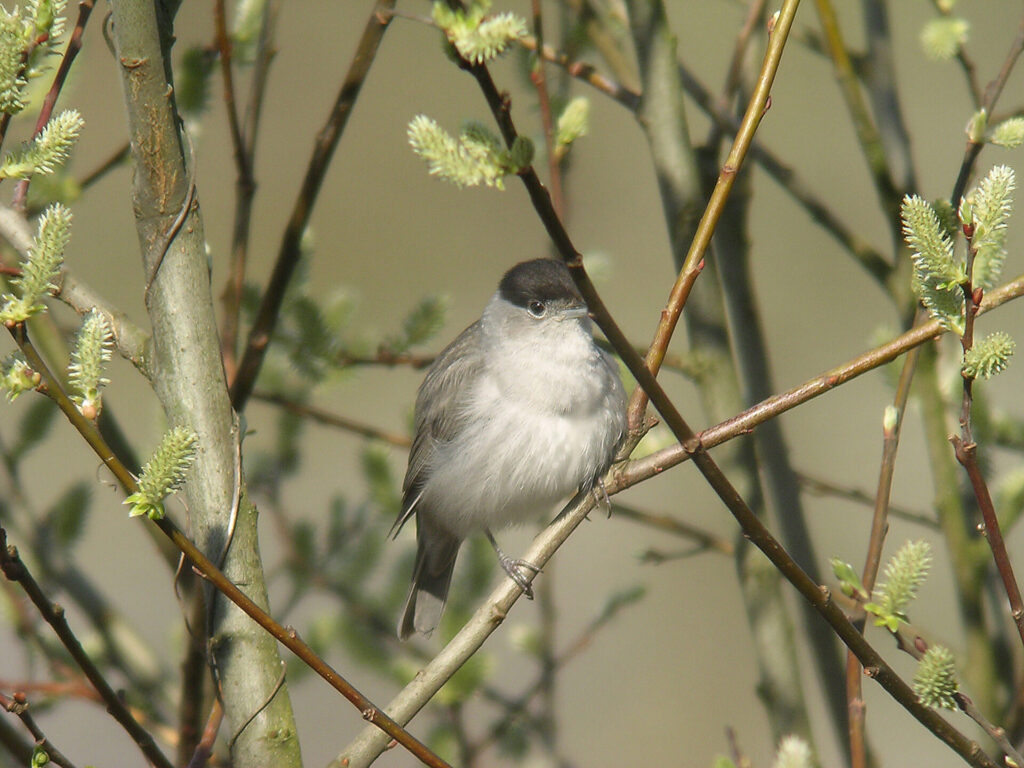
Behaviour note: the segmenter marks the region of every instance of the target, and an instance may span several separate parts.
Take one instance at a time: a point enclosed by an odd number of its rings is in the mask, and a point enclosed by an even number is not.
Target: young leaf
[[[84,125],[84,121],[77,110],[66,110],[51,119],[37,136],[19,150],[8,155],[0,167],[0,178],[27,178],[34,174],[49,174],[65,162]]]
[[[195,458],[195,449],[198,437],[194,432],[184,427],[179,426],[166,433],[156,451],[144,467],[138,481],[139,490],[126,498],[123,503],[132,507],[129,517],[147,515],[154,520],[164,517],[163,499],[179,487],[184,481],[185,475]]]
[[[922,48],[927,56],[934,60],[947,60],[953,58],[957,53],[961,45],[967,42],[970,25],[965,19],[944,16],[933,19],[926,23],[921,32],[920,41]]]
[[[913,252],[912,257],[914,266],[913,283],[914,291],[933,317],[945,327],[962,336],[964,327],[964,299],[960,285],[968,279],[962,265],[954,259],[952,242],[931,205],[917,195],[904,197],[901,209],[904,237]]]
[[[928,541],[921,540],[914,542],[907,542],[899,549],[886,566],[884,573],[885,582],[877,586],[874,593],[874,601],[865,606],[866,610],[876,615],[876,625],[885,626],[892,631],[896,630],[900,621],[906,621],[906,610],[909,604],[916,596],[917,589],[926,579],[931,563],[931,551]]]
[[[412,120],[408,127],[408,138],[414,152],[427,162],[430,174],[438,176],[460,187],[478,186],[482,184],[500,189],[504,188],[504,177],[510,172],[503,160],[500,142],[487,128],[478,123],[467,123],[457,140],[446,132],[433,120],[420,114]]]
[[[987,379],[1005,370],[1015,349],[1015,342],[1006,332],[994,332],[980,341],[976,341],[972,349],[965,353],[962,363],[961,370],[963,375],[972,379],[981,378]]]
[[[70,237],[71,212],[59,204],[52,204],[40,218],[37,233],[27,257],[23,263],[21,276],[11,281],[19,290],[20,296],[6,294],[2,296],[3,303],[0,307],[0,322],[9,323],[21,322],[46,309],[41,300],[43,296],[55,287],[52,282],[63,263],[63,251]]]
[[[68,378],[71,390],[71,399],[79,406],[79,410],[88,418],[95,419],[101,407],[101,389],[110,381],[103,376],[105,365],[110,361],[113,336],[109,323],[105,315],[93,309],[84,320],[78,334],[68,369]]]
[[[1015,186],[1015,175],[1011,168],[1001,165],[993,168],[972,194],[971,215],[974,228],[971,244],[976,253],[973,267],[972,282],[975,287],[990,288],[998,281],[1005,257],[1006,223],[1012,208],[1012,196]]]
[[[913,680],[913,687],[921,702],[928,707],[934,708],[957,709],[954,695],[958,689],[954,658],[949,649],[939,645],[933,645],[925,653],[919,664]]]
[[[8,400],[12,402],[24,392],[34,390],[41,383],[41,375],[30,367],[20,350],[12,353],[0,363],[0,385],[5,393]]]

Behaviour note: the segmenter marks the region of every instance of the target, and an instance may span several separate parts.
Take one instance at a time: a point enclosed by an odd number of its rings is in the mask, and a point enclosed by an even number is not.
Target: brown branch
[[[947,332],[934,320],[909,330],[892,341],[869,351],[839,366],[817,376],[787,391],[764,400],[730,419],[708,428],[698,434],[701,445],[709,449],[740,435],[748,433],[758,425],[888,362]],[[676,444],[639,459],[628,462],[613,469],[612,474],[630,485],[660,473],[667,469],[691,458],[682,444]],[[1024,275],[985,295],[979,314],[983,314],[1007,302],[1024,295]]]
[[[235,377],[237,365],[237,349],[241,304],[248,258],[251,219],[257,184],[253,173],[256,140],[273,49],[273,40],[279,6],[277,2],[264,5],[255,69],[251,85],[251,93],[244,126],[239,121],[232,69],[232,45],[226,26],[224,0],[217,0],[215,7],[216,44],[219,51],[225,91],[224,98],[228,113],[230,130],[237,174],[234,223],[232,237],[229,276],[221,295],[224,312],[221,330],[221,352],[229,382]]]
[[[301,639],[293,628],[283,627],[264,611],[224,575],[222,571],[194,545],[168,517],[152,521],[177,547],[210,584],[223,594],[272,636],[291,651],[361,711],[363,718],[390,736],[426,765],[440,767],[448,765],[375,705],[321,658]],[[29,340],[23,323],[9,329],[30,366],[43,377],[48,394],[128,493],[138,492],[138,486],[133,475],[114,454],[91,422],[82,415],[64,392]]]
[[[1013,40],[998,74],[986,87],[982,107],[991,115],[1018,58],[1024,50],[1024,16],[1022,16],[1016,36]],[[950,200],[955,209],[966,190],[973,168],[974,164],[984,145],[982,142],[975,142],[969,137],[957,179],[954,185]]]
[[[885,662],[846,618],[842,610],[832,602],[829,591],[815,583],[788,554],[735,490],[707,452],[707,447],[691,429],[657,382],[651,371],[638,356],[609,313],[582,266],[582,259],[554,211],[550,197],[531,167],[519,173],[538,214],[561,257],[566,263],[594,319],[680,442],[683,449],[739,523],[745,536],[762,551],[782,574],[826,620],[840,638],[856,655],[869,675],[875,678],[892,697],[942,741],[973,765],[994,768],[995,764],[976,744],[918,701],[916,694]],[[475,77],[509,147],[518,136],[511,116],[508,98],[499,93],[486,67],[463,61],[459,64]],[[776,26],[752,103],[766,105],[771,81],[799,0],[786,0]],[[735,172],[762,116],[758,114],[744,124],[746,130],[739,135],[720,178],[719,203],[723,203]],[[691,283],[706,244],[692,246],[677,282]],[[719,212],[709,204],[694,243],[702,243],[702,235],[709,239]],[[667,316],[662,322],[663,326],[676,324]]]
[[[79,11],[75,26],[69,39],[68,44],[51,86],[43,101],[32,137],[38,136],[50,119],[56,102],[65,83],[71,67],[82,47],[82,38],[84,30],[93,9],[95,0],[80,0]],[[19,181],[15,188],[12,207],[23,212],[31,177],[27,177]]]
[[[102,698],[110,714],[125,730],[148,760],[158,768],[173,768],[173,764],[163,755],[151,736],[136,720],[87,654],[65,618],[63,608],[49,600],[20,558],[16,547],[7,545],[6,531],[0,526],[0,568],[8,580],[18,583],[43,617],[52,628],[65,648]]]
[[[888,527],[889,504],[897,454],[904,415],[919,355],[919,348],[915,348],[907,354],[899,377],[891,413],[894,418],[892,422],[883,422],[883,450],[875,499],[872,523],[861,581],[867,594],[871,594],[876,580],[883,546]],[[869,759],[865,726],[865,703],[862,696],[862,668],[853,653],[847,652],[846,677],[850,757],[852,768],[869,768]],[[862,607],[851,617],[854,625],[863,633],[866,615]]]
[[[251,394],[278,319],[285,292],[301,255],[300,244],[335,149],[340,139],[390,20],[395,0],[379,0],[369,18],[328,120],[318,135],[304,180],[284,233],[274,268],[247,339],[246,346],[231,384],[231,402],[236,411],[242,412]]]
[[[875,504],[876,494],[872,495],[860,489],[842,486],[823,479],[805,474],[798,474],[798,480],[808,493],[835,497],[871,506]],[[937,521],[924,513],[889,503],[888,516],[902,519],[928,528],[935,529],[939,528]]]
[[[735,177],[743,163],[758,127],[769,106],[771,88],[797,8],[798,0],[790,0],[785,3],[772,32],[757,81],[740,125],[697,228],[665,308],[645,360],[646,367],[656,376],[660,368],[666,351],[691,290],[702,268],[703,259],[734,183]],[[645,386],[634,391],[629,407],[630,424],[638,424],[651,394]]]
[[[289,412],[324,425],[335,427],[373,439],[381,440],[397,447],[406,448],[410,447],[412,441],[408,436],[391,432],[309,405],[291,400],[281,395],[265,391],[255,390],[251,398],[279,406]]]
[[[14,693],[10,699],[0,693],[0,708],[17,716],[35,740],[35,746],[45,752],[50,761],[64,768],[75,768],[74,764],[59,750],[50,741],[30,713],[27,698],[24,693],[19,691]],[[7,548],[3,536],[5,532],[0,527],[0,547]],[[30,765],[27,759],[24,764]]]
[[[672,534],[695,542],[699,545],[701,550],[710,549],[729,556],[734,555],[735,547],[732,541],[715,535],[669,515],[652,513],[639,510],[631,506],[616,502],[612,505],[612,512],[616,518],[620,518],[652,528],[659,531]]]

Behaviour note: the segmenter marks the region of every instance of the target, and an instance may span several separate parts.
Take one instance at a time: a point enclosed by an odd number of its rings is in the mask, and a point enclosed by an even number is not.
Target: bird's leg
[[[612,508],[610,499],[605,486],[603,478],[598,477],[592,489],[598,506],[604,505],[607,511],[608,518],[611,518]]]
[[[530,578],[524,575],[520,569],[531,571],[533,575],[541,572],[540,568],[522,559],[512,559],[502,551],[489,529],[485,529],[485,533],[496,553],[501,566],[506,573],[522,590],[527,599],[533,600],[533,593]]]

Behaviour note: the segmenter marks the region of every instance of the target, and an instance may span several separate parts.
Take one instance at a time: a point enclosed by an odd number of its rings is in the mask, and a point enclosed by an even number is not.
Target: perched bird
[[[527,562],[509,559],[496,544],[492,530],[533,520],[578,489],[590,490],[605,474],[626,434],[626,397],[615,362],[594,343],[587,308],[564,264],[547,258],[518,263],[505,274],[480,318],[459,335],[434,361],[418,391],[415,409],[415,434],[403,487],[402,509],[392,529],[394,537],[410,517],[416,516],[417,548],[412,585],[397,631],[402,640],[416,631],[427,635],[436,628],[443,610],[460,545],[468,536],[483,531],[493,545],[504,570],[530,597],[529,581],[520,569],[538,570]]]

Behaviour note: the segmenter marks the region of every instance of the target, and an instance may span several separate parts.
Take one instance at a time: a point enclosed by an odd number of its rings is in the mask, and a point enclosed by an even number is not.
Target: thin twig
[[[229,381],[235,377],[237,362],[237,347],[241,305],[248,258],[252,210],[256,189],[254,171],[256,140],[273,50],[273,41],[279,7],[277,2],[264,4],[258,48],[244,126],[239,119],[232,70],[232,44],[226,27],[224,0],[218,0],[215,6],[216,41],[220,54],[225,94],[224,98],[228,113],[237,174],[234,223],[232,237],[229,276],[221,295],[224,310],[221,331],[221,352]]]
[[[19,557],[16,547],[7,545],[6,531],[0,526],[0,566],[6,578],[19,584],[36,607],[40,614],[50,625],[65,648],[102,698],[110,714],[125,730],[148,760],[158,768],[173,768],[172,764],[156,745],[152,737],[135,719],[82,647],[65,618],[63,608],[49,600]]]
[[[17,716],[35,740],[35,746],[45,752],[50,761],[64,768],[75,768],[74,764],[59,750],[50,741],[31,715],[28,702],[24,692],[18,691],[9,698],[0,693],[0,708]],[[3,529],[0,527],[0,546],[6,548],[5,540],[3,536]]]
[[[897,386],[892,409],[893,421],[883,421],[883,450],[875,499],[872,523],[861,581],[868,595],[873,590],[881,558],[882,550],[888,528],[889,505],[896,458],[904,415],[919,355],[919,348],[915,348],[908,353],[904,360]],[[869,760],[865,727],[865,704],[862,694],[862,668],[853,653],[847,652],[846,677],[850,757],[852,768],[868,768]],[[863,632],[866,614],[861,607],[851,618],[855,627]]]
[[[278,394],[255,389],[251,398],[279,406],[289,412],[324,425],[335,427],[373,439],[381,440],[397,447],[406,448],[410,447],[412,441],[408,436],[388,431],[312,406],[292,400]]]
[[[273,637],[283,644],[359,709],[363,718],[401,744],[426,765],[437,766],[448,765],[408,732],[390,718],[314,652],[298,635],[294,629],[283,627],[265,612],[221,572],[168,517],[152,521],[181,551],[203,577],[235,604]],[[127,492],[138,492],[137,480],[111,450],[92,422],[84,417],[68,397],[29,340],[24,323],[8,328],[32,369],[40,373],[47,387],[47,393]]]
[[[852,501],[874,507],[876,495],[872,495],[860,489],[841,486],[826,480],[801,473],[797,477],[807,492],[815,494],[834,497]],[[934,530],[939,527],[935,519],[923,513],[889,503],[888,512],[889,516],[902,519]]]
[[[813,582],[785,551],[725,478],[699,439],[674,406],[611,317],[582,266],[582,260],[552,208],[550,198],[531,167],[520,173],[536,210],[591,311],[592,316],[636,378],[696,465],[739,523],[745,534],[823,617],[889,694],[934,734],[973,765],[995,768],[995,763],[974,743],[921,703],[911,688],[893,671],[846,618],[841,609],[831,599],[829,591]],[[479,648],[523,591],[507,579],[440,655],[423,670],[389,709],[402,719],[410,718],[463,662]],[[541,567],[592,507],[592,499],[583,498],[574,503],[540,535],[526,555],[529,561]],[[485,65],[470,65],[464,60],[459,63],[475,77],[509,146],[517,137],[507,99],[498,92]],[[359,737],[337,762],[354,766],[367,764],[384,748],[377,734]],[[788,30],[798,2],[787,0],[775,31]],[[613,486],[609,492],[621,489]]]
[[[898,233],[900,225],[900,202],[901,196],[894,183],[883,143],[863,96],[853,64],[840,30],[836,13],[832,0],[815,0],[822,29],[844,101],[855,129],[859,144],[866,160],[883,212],[892,231]]]
[[[998,74],[986,87],[982,107],[991,115],[1018,58],[1024,50],[1024,15],[1022,15],[1017,34],[1012,42]],[[976,142],[969,137],[959,172],[950,200],[955,208],[966,190],[975,162],[983,147],[983,142]]]
[[[770,92],[795,15],[799,0],[787,0],[774,27],[754,89],[729,153],[722,167],[670,295],[645,360],[645,367],[656,376],[689,294],[702,268],[703,259],[732,188],[736,173],[740,170],[756,131],[769,105]],[[645,385],[634,392],[629,405],[630,424],[637,423],[646,406],[648,397],[654,397]]]
[[[702,446],[709,449],[737,436],[748,433],[759,424],[893,360],[912,349],[947,332],[933,319],[902,334],[890,342],[869,351],[778,395],[768,398],[727,420],[704,430],[697,435]],[[632,485],[691,458],[682,444],[676,444],[639,459],[631,461],[613,468],[612,475]],[[981,306],[980,315],[1024,294],[1024,274],[1016,279],[987,294]]]
[[[39,135],[49,121],[58,98],[65,83],[71,67],[82,47],[82,38],[84,30],[93,9],[95,0],[80,0],[78,17],[50,89],[44,98],[33,134],[33,138]],[[14,209],[24,212],[27,195],[31,177],[27,177],[17,182],[12,203]]]
[[[213,746],[222,723],[224,714],[219,699],[214,699],[213,705],[201,738],[189,763],[187,768],[205,768],[213,751]]]
[[[715,535],[669,515],[645,512],[619,502],[615,502],[612,507],[612,512],[615,518],[621,518],[690,540],[700,545],[701,550],[710,549],[729,556],[734,555],[735,547],[732,541]]]
[[[246,346],[231,384],[231,402],[236,411],[242,412],[251,394],[278,319],[285,292],[301,255],[300,244],[335,149],[342,135],[390,20],[395,0],[379,0],[369,18],[328,120],[318,135],[305,177],[284,233],[274,268],[247,339]]]
[[[892,267],[881,253],[860,236],[858,232],[841,221],[829,206],[820,199],[809,186],[798,177],[795,170],[755,140],[749,148],[749,157],[757,163],[792,197],[805,209],[812,219],[837,241],[846,250],[880,283],[884,283],[892,271]],[[568,74],[590,85],[633,112],[637,111],[640,101],[640,95],[600,73],[590,64],[574,60],[567,54],[546,45],[542,48],[544,59],[563,67]],[[710,92],[685,66],[680,65],[681,79],[684,89],[723,132],[734,135],[738,132],[740,123],[727,113],[718,109]],[[520,44],[528,50],[536,51],[536,41],[530,37],[520,39]]]

